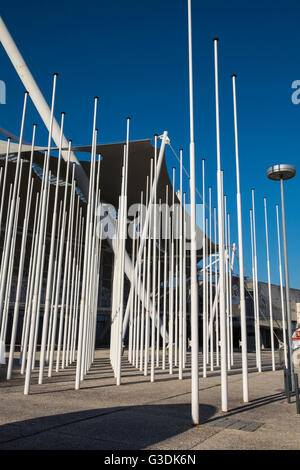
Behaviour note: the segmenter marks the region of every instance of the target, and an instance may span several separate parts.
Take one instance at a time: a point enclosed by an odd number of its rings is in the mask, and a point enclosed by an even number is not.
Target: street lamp
[[[287,343],[288,347],[288,360],[289,370],[291,377],[291,382],[292,390],[294,390],[294,376],[293,372],[292,349],[292,337],[291,314],[290,307],[289,284],[288,259],[287,246],[286,228],[285,213],[284,192],[283,181],[293,178],[296,174],[296,170],[293,165],[285,164],[281,164],[270,167],[267,171],[267,175],[270,180],[280,181],[281,185],[281,195],[282,217],[283,235],[284,257],[285,279],[286,301],[287,322],[288,334],[288,339]]]

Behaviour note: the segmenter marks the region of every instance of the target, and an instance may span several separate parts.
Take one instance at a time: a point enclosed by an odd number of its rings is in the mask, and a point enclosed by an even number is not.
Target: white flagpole
[[[180,207],[179,228],[180,226],[179,235],[179,379],[182,380],[183,376],[183,314],[183,194],[182,179],[183,157],[183,151],[181,148],[180,153]]]
[[[258,346],[258,369],[260,373],[261,371],[261,348],[260,325],[260,319],[259,314],[260,316],[259,303],[258,280],[257,262],[256,243],[256,233],[255,214],[254,191],[254,189],[252,189],[252,208],[253,230],[253,236],[254,258],[254,269],[255,275],[256,297],[256,302],[257,320],[257,324]]]
[[[5,291],[3,311],[1,330],[0,339],[6,344],[6,338],[8,318],[9,303],[11,292],[12,277],[14,262],[14,256],[11,256],[9,261]],[[15,209],[13,230],[12,235],[12,239],[8,242],[11,248],[13,254],[15,250],[16,241],[17,225],[19,214],[19,207],[20,197],[18,196],[16,203]],[[21,175],[23,161],[21,161],[20,173]]]
[[[57,168],[56,181],[55,198],[53,210],[52,230],[51,235],[50,254],[49,252],[48,270],[46,291],[45,302],[45,308],[43,320],[42,336],[40,357],[39,384],[42,384],[43,378],[45,358],[46,341],[46,337],[48,328],[48,323],[49,313],[51,302],[51,295],[53,280],[53,264],[54,256],[55,240],[56,226],[57,212],[58,194],[60,171],[61,154],[64,119],[65,113],[61,113],[61,133],[59,147],[59,151]]]
[[[228,212],[227,216],[228,220],[227,224],[228,228],[228,250],[229,264],[228,262],[229,270],[229,309],[230,331],[230,354],[231,366],[235,365],[234,364],[233,349],[233,327],[232,306],[232,277],[233,263],[231,260],[231,240],[230,219],[230,215]],[[233,262],[234,260],[234,255],[235,245],[233,245]]]
[[[6,344],[7,325],[8,321],[8,316],[9,304],[11,292],[12,282],[12,278],[14,262],[14,257],[11,257],[8,268],[7,277],[4,305],[3,309],[3,313],[1,333],[0,339]],[[17,232],[17,225],[19,213],[19,209],[20,197],[18,197],[16,202],[15,211],[15,216],[12,238],[10,241],[11,247],[14,253],[15,249]],[[20,168],[22,168],[22,164],[21,166]]]
[[[38,291],[37,315],[36,322],[35,331],[34,346],[32,360],[32,370],[34,370],[35,364],[36,351],[37,345],[40,316],[40,310],[41,298],[43,278],[43,274],[40,278],[39,286]],[[46,236],[47,232],[46,229],[47,219],[45,222],[44,236],[43,241],[42,254],[41,267],[40,272],[43,273],[44,271],[45,247],[46,241]],[[50,184],[48,184],[47,193],[47,197],[45,213],[48,214],[49,200],[50,188]],[[51,172],[49,172],[49,176],[48,177],[50,183],[51,177]]]
[[[119,311],[118,334],[118,343],[119,349],[117,359],[117,385],[120,385],[121,381],[121,372],[122,340],[123,313],[124,295],[124,291],[125,259],[125,246],[127,235],[126,231],[127,227],[127,198],[128,176],[129,143],[129,130],[130,118],[126,118],[127,125],[125,155],[124,185],[124,193],[122,199],[121,241],[121,250],[120,254],[121,258],[120,296]]]
[[[210,353],[209,346],[210,348],[209,337],[209,284],[209,261],[208,263],[209,255],[209,245],[208,236],[209,232],[208,225],[208,217],[206,217],[205,220],[205,232],[207,236],[206,237],[205,241],[206,245],[207,263],[206,268],[204,273],[206,282],[206,296],[205,301],[206,323],[205,327],[206,333],[206,363],[207,367],[209,365]]]
[[[143,366],[145,335],[145,296],[146,276],[147,248],[147,243],[144,243],[143,256],[139,261],[138,272],[138,283],[136,286],[136,301],[138,304],[138,326],[140,323],[140,327],[137,332],[138,336],[137,345],[137,350],[136,367],[138,367],[140,361],[140,371],[143,372]],[[143,200],[143,192],[141,195],[141,203],[140,208],[141,218],[139,234],[139,246],[141,242],[144,209]],[[146,203],[146,209],[148,206],[148,193],[149,177],[147,176]],[[143,295],[141,300],[140,295],[140,285],[142,281],[142,289]],[[141,308],[141,316],[140,313],[140,306]],[[140,329],[140,335],[138,334]]]
[[[178,306],[179,308],[178,299],[178,285],[179,277],[178,254],[178,208],[176,204],[175,213],[175,230],[174,249],[175,257],[174,255],[175,261],[175,273],[174,277],[175,283],[175,318],[174,316],[175,322],[175,328],[174,349],[174,364],[176,368],[178,365],[178,312],[179,314]]]
[[[264,204],[265,220],[266,242],[267,261],[268,283],[269,308],[270,322],[270,335],[271,343],[272,365],[272,370],[275,371],[275,363],[274,342],[273,317],[272,302],[271,282],[270,269],[269,249],[268,228],[267,207],[267,202],[265,197],[264,199]]]
[[[81,230],[82,213],[82,209],[80,206],[79,213],[77,216],[76,243],[74,247],[73,267],[72,290],[71,307],[71,311],[72,315],[70,316],[71,320],[69,326],[68,338],[67,345],[67,351],[66,366],[70,365],[72,361],[71,354],[71,349],[73,334],[75,326],[74,324],[76,313],[76,309],[77,303],[76,305],[77,290],[76,288],[77,284],[79,267],[78,264],[79,255],[81,242],[80,238]],[[79,201],[80,197],[78,194],[78,208],[79,206]]]
[[[285,307],[284,296],[283,285],[282,270],[281,249],[281,245],[280,232],[279,221],[278,204],[276,204],[276,209],[277,229],[278,251],[278,263],[279,267],[280,285],[281,300],[282,322],[283,337],[284,351],[285,367],[288,368],[288,357],[286,334],[286,322],[285,320],[286,316]]]
[[[40,280],[41,276],[43,276],[42,268],[43,260],[44,237],[46,230],[47,213],[48,189],[49,184],[48,177],[48,168],[50,155],[47,152],[45,169],[43,174],[42,187],[41,191],[42,193],[40,206],[38,234],[36,250],[37,248],[37,255],[33,280],[33,290],[31,303],[30,322],[30,326],[29,343],[25,379],[24,394],[27,395],[30,393],[30,386],[32,365],[34,349],[35,329],[39,314],[38,307]],[[55,79],[54,81],[54,91],[55,89]]]
[[[25,363],[27,352],[28,331],[29,327],[29,317],[30,319],[29,310],[29,303],[31,298],[31,294],[32,278],[35,255],[35,249],[37,234],[38,213],[39,207],[39,192],[36,195],[36,201],[35,208],[33,229],[32,234],[31,249],[29,267],[27,282],[26,291],[26,298],[23,319],[22,335],[21,344],[20,355],[21,373],[23,376],[25,369]]]
[[[78,273],[77,284],[76,288],[77,290],[75,306],[76,310],[74,324],[74,330],[72,343],[71,354],[72,362],[76,361],[75,360],[75,348],[77,336],[78,327],[79,327],[78,323],[78,319],[80,307],[80,284],[82,268],[83,243],[84,235],[85,221],[84,217],[82,217],[81,222],[81,230],[80,239],[79,252]]]
[[[197,273],[197,251],[196,228],[196,219],[195,180],[195,155],[194,132],[193,92],[193,77],[192,54],[192,25],[191,0],[188,0],[188,14],[189,36],[189,79],[190,101],[190,187],[191,209],[191,327],[192,360],[191,369],[191,374],[192,378],[191,382],[192,402],[192,420],[194,425],[199,425],[199,381],[198,358],[199,342],[198,321],[198,296]]]
[[[69,159],[68,159],[66,172],[64,198],[62,212],[62,218],[61,231],[59,235],[60,239],[59,246],[58,261],[57,266],[56,279],[55,294],[53,315],[52,330],[50,345],[49,363],[48,372],[48,377],[52,377],[52,373],[54,358],[54,354],[57,322],[59,297],[61,284],[61,277],[63,257],[65,237],[66,225],[66,203],[67,191],[69,172]],[[70,155],[71,142],[69,140],[69,153]]]
[[[174,249],[175,221],[175,209],[174,205],[175,185],[175,169],[173,166],[172,191],[172,208],[171,231],[171,247],[170,252],[171,256],[170,265],[169,293],[169,339],[169,373],[173,375],[173,369],[174,349],[173,345],[174,341],[174,254],[175,256]]]
[[[149,350],[149,338],[150,316],[150,278],[151,270],[150,272],[151,262],[151,241],[152,219],[153,215],[152,204],[152,198],[149,196],[147,212],[148,213],[150,208],[148,231],[148,239],[147,262],[147,288],[146,312],[145,339],[145,343],[144,366],[144,375],[147,376],[148,372]],[[150,179],[150,183],[149,188],[152,187],[153,179],[153,159],[151,159]]]
[[[202,221],[202,227],[203,235],[202,239],[203,265],[203,293],[202,297],[203,301],[203,316],[202,320],[203,336],[203,378],[207,378],[207,331],[206,327],[207,325],[206,296],[206,288],[207,290],[206,281],[206,229],[205,224],[206,226],[205,219],[206,221],[205,212],[206,212],[205,207],[205,159],[202,159],[202,169],[203,185],[202,202],[203,206]]]
[[[214,325],[213,318],[213,301],[212,296],[213,298],[212,287],[212,209],[211,205],[212,201],[212,189],[213,188],[209,187],[209,241],[210,268],[209,275],[209,285],[210,289],[209,293],[210,305],[209,309],[210,313],[210,370],[213,371],[214,369],[214,344],[213,323]]]
[[[160,351],[160,319],[161,301],[160,297],[161,289],[161,199],[159,200],[158,217],[158,240],[159,240],[158,244],[159,248],[158,253],[158,268],[157,291],[157,312],[156,333],[156,367],[159,367]]]
[[[155,361],[155,329],[156,315],[160,315],[158,314],[155,297],[156,285],[156,270],[157,265],[156,250],[157,228],[157,187],[156,185],[154,190],[153,207],[153,225],[154,229],[153,238],[152,263],[152,311],[151,334],[151,368],[150,381],[154,383]],[[154,180],[157,181],[157,174],[156,176],[157,169],[157,135],[155,135],[155,144],[154,167]]]
[[[163,300],[163,337],[162,360],[162,369],[165,370],[166,362],[166,333],[167,311],[167,283],[168,251],[168,244],[169,226],[168,221],[169,223],[168,214],[168,184],[166,187],[166,201],[165,208],[166,206],[165,217],[164,252],[164,277]]]
[[[218,285],[218,263],[216,259],[215,268],[215,287],[216,309],[216,328],[215,326],[216,334],[216,366],[218,367],[220,366],[219,349],[219,318],[218,299],[219,295],[217,287]],[[214,207],[214,243],[216,248],[217,246],[217,226],[216,222],[217,220],[216,211],[216,207]]]
[[[61,303],[59,333],[57,349],[56,366],[56,372],[58,372],[60,367],[60,359],[62,354],[61,367],[63,370],[64,366],[64,361],[65,357],[64,348],[64,340],[66,331],[66,327],[68,316],[68,295],[69,287],[70,265],[70,247],[72,244],[73,224],[74,202],[75,185],[74,176],[74,163],[73,165],[72,178],[70,200],[68,218],[68,225],[67,240],[65,254],[65,261],[64,268],[63,283]]]
[[[224,229],[223,206],[223,193],[221,168],[220,145],[220,135],[219,112],[219,99],[218,76],[218,53],[217,46],[218,40],[217,37],[214,41],[214,54],[215,76],[215,88],[216,110],[216,122],[217,144],[217,177],[218,199],[218,233],[219,255],[220,262],[219,265],[220,292],[219,296],[220,302],[220,324],[221,346],[221,391],[222,411],[228,411],[228,395],[227,372],[226,356],[227,352],[226,335],[226,325],[225,302],[225,270],[224,247]]]
[[[237,194],[237,208],[238,230],[239,261],[239,272],[240,294],[240,313],[241,329],[242,351],[242,365],[243,387],[243,400],[246,404],[249,400],[248,379],[247,343],[247,335],[246,312],[245,295],[244,272],[244,263],[243,242],[242,219],[241,201],[240,182],[239,157],[238,135],[237,118],[236,89],[236,75],[232,75],[233,95],[234,119],[235,146],[236,166]]]
[[[226,299],[226,315],[227,337],[227,367],[229,371],[231,369],[230,354],[230,335],[229,312],[229,264],[228,257],[229,259],[228,252],[228,238],[227,215],[227,197],[228,196],[224,195],[224,221],[225,243],[225,277]]]
[[[258,357],[258,344],[257,323],[257,307],[256,298],[257,292],[256,294],[255,273],[254,255],[253,236],[253,222],[252,211],[250,208],[250,222],[251,244],[251,248],[252,270],[252,278],[253,298],[254,320],[255,337],[256,359],[256,363],[257,369],[259,364]]]
[[[30,191],[29,196],[26,201],[26,208],[23,226],[22,241],[20,256],[20,261],[16,294],[13,321],[11,336],[11,340],[9,358],[7,373],[7,380],[10,380],[12,375],[14,356],[18,322],[21,291],[24,267],[25,255],[25,251],[27,238],[28,224],[32,194],[33,184],[33,178],[29,187]]]
[[[23,228],[21,249],[20,256],[20,262],[19,267],[18,280],[16,292],[13,322],[11,337],[11,341],[9,358],[7,374],[7,381],[11,378],[15,348],[15,344],[17,332],[17,328],[19,316],[19,311],[21,292],[22,283],[24,268],[25,256],[25,252],[28,230],[28,223],[30,211],[31,201],[32,195],[33,179],[31,179],[33,157],[35,141],[36,126],[34,123],[33,130],[31,152],[30,162],[29,163],[27,190],[26,205],[24,221]]]
[[[187,228],[186,223],[186,193],[183,193],[183,215],[184,213],[183,220],[183,277],[182,281],[183,285],[183,338],[183,370],[186,366],[187,354],[187,312],[186,308],[187,304],[187,290],[186,267],[186,255],[187,251],[186,242],[186,232]]]
[[[51,293],[50,316],[49,324],[47,334],[47,348],[45,360],[47,364],[49,363],[50,347],[51,336],[53,321],[54,300],[55,296],[56,280],[57,266],[58,262],[59,246],[59,237],[61,232],[62,216],[62,201],[60,201],[59,210],[59,214],[57,232],[56,248],[55,249],[56,253],[55,254],[55,259],[53,279],[53,284]]]
[[[128,354],[128,360],[131,364],[132,360],[132,356],[133,330],[133,313],[134,301],[135,285],[133,277],[131,281],[133,284],[133,289],[130,293],[130,306],[129,327],[129,333]],[[134,218],[133,223],[133,227],[132,248],[132,261],[133,267],[135,264],[135,258],[136,236],[136,222]],[[134,272],[132,274],[134,277]]]
[[[86,290],[88,262],[88,247],[90,216],[90,208],[91,194],[93,189],[92,184],[92,175],[90,175],[89,189],[88,198],[88,204],[86,222],[84,242],[83,270],[83,272],[80,305],[79,326],[78,329],[78,347],[77,358],[76,373],[75,388],[77,391],[80,387],[80,381],[82,377],[83,368],[84,350],[85,343],[84,336],[85,316],[86,310],[85,306],[86,300]],[[98,99],[98,97],[95,97],[94,102],[94,106],[93,129],[92,141],[93,147],[95,142],[96,122]],[[92,150],[92,160],[93,162],[94,157],[94,153]],[[92,170],[92,162],[91,163],[91,172]]]

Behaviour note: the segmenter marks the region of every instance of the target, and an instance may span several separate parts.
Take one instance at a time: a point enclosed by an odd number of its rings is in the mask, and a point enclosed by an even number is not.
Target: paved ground
[[[229,391],[229,413],[220,412],[220,371],[208,372],[208,378],[200,380],[200,408],[201,424],[195,427],[190,424],[190,371],[185,371],[183,381],[178,380],[176,370],[174,377],[159,369],[156,374],[156,380],[153,384],[123,358],[124,373],[122,386],[116,387],[109,363],[108,350],[98,350],[93,368],[88,373],[80,391],[74,391],[74,366],[58,373],[42,385],[37,385],[37,370],[33,375],[31,395],[23,396],[24,378],[16,371],[11,381],[0,381],[0,449],[93,449],[116,450],[155,449],[159,450],[242,449],[300,449],[300,415],[296,414],[295,397],[289,405],[283,393],[283,370],[270,371],[270,352],[262,352],[263,373],[258,373],[255,367],[254,356],[249,353],[249,383],[250,401],[247,405],[242,402],[241,372],[240,367],[241,355],[235,352],[235,365],[228,377]]]

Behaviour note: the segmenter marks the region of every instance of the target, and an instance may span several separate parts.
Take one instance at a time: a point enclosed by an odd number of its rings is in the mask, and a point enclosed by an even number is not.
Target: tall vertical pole
[[[179,232],[179,311],[179,372],[179,379],[181,380],[183,376],[183,203],[182,180],[183,156],[183,152],[184,151],[180,150],[180,203]]]
[[[279,267],[280,285],[281,301],[282,319],[283,341],[284,347],[284,351],[285,367],[288,368],[287,342],[286,334],[285,307],[284,297],[283,286],[282,271],[281,250],[281,244],[280,235],[279,220],[278,205],[276,205],[276,212],[277,228],[278,250],[278,261]]]
[[[159,315],[157,308],[155,296],[156,291],[157,287],[156,285],[157,279],[156,280],[157,260],[156,254],[157,224],[157,190],[156,185],[154,190],[153,213],[153,226],[154,230],[153,237],[153,243],[152,266],[152,311],[151,334],[151,379],[150,377],[151,382],[154,382],[155,376],[155,329],[156,315]],[[157,135],[155,135],[155,144],[154,167],[154,179],[156,182],[157,152]]]
[[[227,214],[228,220],[227,224],[228,228],[228,245],[229,267],[229,307],[230,329],[230,350],[231,366],[235,365],[234,364],[233,355],[233,327],[232,306],[232,274],[234,257],[235,247],[235,243],[233,246],[233,256],[231,259],[231,241],[230,220],[230,215],[229,213]]]
[[[218,52],[217,48],[218,40],[216,37],[214,40],[214,54],[215,76],[215,87],[216,109],[216,123],[217,145],[217,178],[218,200],[218,231],[219,253],[219,268],[220,290],[219,298],[220,310],[220,325],[221,347],[221,395],[222,411],[228,411],[228,395],[227,372],[226,356],[227,352],[226,337],[226,326],[225,303],[225,270],[224,247],[224,230],[223,207],[223,194],[221,169],[220,146],[220,135],[219,112],[219,99],[218,76]]]
[[[292,352],[292,338],[291,315],[290,304],[289,281],[288,259],[287,242],[286,227],[285,208],[284,191],[284,187],[283,178],[280,179],[281,187],[281,196],[282,218],[283,244],[284,252],[284,260],[285,282],[286,303],[287,321],[288,338],[287,343],[288,347],[289,367],[291,375],[291,380],[292,390],[296,389],[295,388],[294,369],[293,365]]]
[[[226,315],[227,337],[227,366],[229,371],[231,369],[230,356],[230,335],[229,314],[229,281],[228,283],[229,276],[229,272],[228,265],[229,267],[228,254],[228,238],[227,215],[227,197],[228,196],[224,195],[224,220],[225,242],[225,278],[226,300]]]
[[[53,269],[54,255],[55,243],[56,225],[57,213],[58,195],[59,183],[60,171],[61,155],[62,141],[64,122],[64,117],[65,113],[61,113],[61,132],[59,146],[59,151],[57,167],[56,182],[55,196],[53,216],[52,223],[51,240],[49,257],[47,281],[45,299],[45,304],[43,321],[42,334],[40,357],[39,385],[42,384],[43,379],[45,356],[46,342],[46,338],[48,327],[48,320],[50,308],[51,300],[51,293],[53,281]]]
[[[166,333],[167,311],[167,276],[168,256],[168,252],[169,224],[169,220],[168,213],[169,215],[168,206],[168,184],[166,187],[165,220],[164,246],[164,277],[163,300],[163,339],[162,362],[162,369],[165,370],[166,356]]]
[[[19,269],[18,276],[18,282],[16,292],[14,312],[12,329],[11,338],[11,342],[8,366],[7,377],[8,381],[10,379],[12,374],[15,345],[17,331],[21,293],[22,282],[24,269],[25,255],[27,238],[28,228],[28,223],[30,211],[32,192],[33,183],[33,179],[31,179],[33,157],[35,141],[36,125],[35,123],[33,127],[33,132],[31,150],[31,155],[29,165],[28,175],[26,205],[24,222],[23,227],[22,240]],[[7,158],[6,161],[7,164]]]
[[[256,301],[257,323],[257,331],[258,347],[257,352],[258,350],[258,371],[261,372],[261,346],[260,323],[260,316],[259,318],[260,313],[259,304],[258,281],[257,259],[256,244],[256,233],[255,214],[254,191],[254,189],[252,189],[252,209],[253,231],[253,236],[254,258],[254,269],[255,277],[256,297]]]
[[[186,265],[186,254],[187,250],[186,245],[186,233],[187,229],[186,216],[186,193],[183,193],[183,276],[182,280],[183,286],[183,340],[183,370],[186,366],[187,354],[187,299],[187,287],[186,270],[187,272]]]
[[[210,364],[209,363],[210,352],[209,349],[210,344],[209,343],[209,289],[209,263],[208,261],[205,271],[206,292],[205,301],[206,322],[205,326],[206,336],[206,365]],[[205,220],[205,234],[206,232],[207,236],[205,239],[207,257],[208,257],[209,251],[209,246],[208,235],[209,231],[208,224],[208,217],[206,217]]]
[[[161,199],[159,200],[158,215],[158,231],[157,229],[158,237],[158,244],[159,248],[158,253],[158,264],[157,285],[157,304],[156,339],[156,367],[159,367],[160,345],[160,310],[161,302],[160,298],[161,288]]]
[[[84,251],[83,262],[82,287],[81,291],[79,324],[78,331],[78,348],[76,370],[75,388],[77,391],[80,387],[80,381],[82,377],[82,364],[84,356],[83,352],[84,344],[84,337],[85,315],[86,291],[87,275],[88,253],[89,223],[90,225],[90,209],[91,193],[93,189],[91,185],[92,183],[92,175],[90,175],[89,189],[88,196],[88,202],[86,222],[85,233]],[[93,131],[92,142],[94,148],[94,141],[96,129],[96,119],[97,113],[98,97],[95,97],[94,104]],[[93,158],[95,158],[92,151],[91,162],[91,172],[92,170]]]
[[[247,337],[246,314],[245,292],[244,275],[244,263],[243,242],[242,219],[241,201],[240,182],[239,157],[238,132],[237,121],[236,87],[236,76],[232,75],[233,93],[234,121],[235,145],[236,167],[237,195],[237,208],[238,230],[239,261],[239,270],[240,292],[240,312],[241,330],[242,352],[242,367],[243,389],[243,400],[246,404],[249,400],[248,373],[247,348]]]
[[[209,308],[210,314],[210,368],[212,372],[214,369],[214,347],[213,326],[214,322],[213,321],[213,303],[212,296],[213,298],[212,285],[212,230],[212,205],[211,207],[212,199],[212,189],[213,188],[209,187],[209,239],[210,237],[209,244],[210,261],[209,282],[209,294],[210,304]]]
[[[256,361],[256,365],[258,369],[258,344],[257,323],[257,307],[256,298],[257,292],[256,294],[255,273],[254,257],[253,236],[253,224],[252,211],[250,208],[250,222],[251,244],[251,249],[252,271],[252,281],[253,299],[254,321],[255,339]]]
[[[275,363],[274,342],[273,320],[272,301],[271,283],[270,274],[270,269],[269,248],[268,229],[267,208],[266,198],[264,198],[264,204],[265,220],[266,242],[267,261],[268,283],[268,289],[269,305],[270,327],[271,350],[272,358],[272,370],[275,371]]]
[[[171,255],[170,264],[169,292],[169,373],[173,375],[174,350],[173,344],[174,342],[174,238],[175,216],[175,207],[174,203],[175,193],[175,168],[173,168],[172,185],[172,214],[170,226],[171,227],[170,248],[170,257]]]
[[[203,350],[203,378],[207,378],[207,322],[206,299],[206,288],[207,290],[206,281],[206,236],[205,223],[206,225],[205,218],[205,159],[202,159],[202,178],[203,184],[202,201],[203,205],[202,214],[202,250],[203,268],[202,266],[203,272],[203,290],[202,297],[203,301],[202,316],[203,343],[202,352]]]
[[[192,402],[192,420],[194,425],[199,424],[199,383],[198,360],[198,351],[199,347],[198,342],[198,299],[197,276],[197,258],[196,227],[195,172],[195,155],[194,132],[193,92],[193,79],[192,56],[192,25],[191,0],[188,0],[188,15],[189,37],[189,80],[190,102],[190,187],[191,209],[191,325],[192,327],[191,332],[192,354],[191,374],[192,378],[191,382]]]
[[[138,283],[136,287],[137,293],[137,316],[136,337],[137,345],[141,344],[140,345],[140,370],[143,370],[144,341],[145,335],[145,297],[146,275],[147,251],[147,242],[144,246],[143,257],[139,262],[138,279]],[[143,222],[143,211],[144,207],[143,202],[143,191],[141,197],[141,219]],[[142,290],[143,294],[142,301],[142,306],[141,304],[139,295],[140,291],[140,284],[142,278]],[[145,210],[148,206],[148,187],[146,193],[146,203]],[[139,239],[140,243],[141,241],[142,230],[140,225]],[[141,306],[141,317],[140,314],[140,304]],[[138,345],[137,347],[137,357],[138,355]],[[137,368],[138,366],[138,356],[137,358]],[[149,180],[147,176],[147,185]],[[137,251],[138,254],[138,248]]]
[[[146,376],[148,373],[149,349],[149,341],[150,309],[150,283],[151,251],[151,237],[152,223],[153,213],[152,208],[153,204],[152,199],[149,195],[147,213],[150,208],[149,217],[149,222],[147,230],[148,234],[148,238],[147,243],[148,241],[147,256],[147,286],[146,293],[147,291],[146,308],[146,315],[145,336],[145,342],[144,365],[144,375]],[[150,178],[150,183],[149,188],[152,187],[153,179],[153,159],[151,159]]]

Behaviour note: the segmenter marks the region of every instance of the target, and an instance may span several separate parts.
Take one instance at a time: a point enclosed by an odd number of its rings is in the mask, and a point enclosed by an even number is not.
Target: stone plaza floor
[[[150,379],[129,364],[125,353],[123,361],[121,386],[116,386],[109,360],[109,350],[101,349],[96,351],[94,363],[78,392],[74,390],[75,365],[56,373],[52,378],[45,378],[43,385],[37,385],[38,367],[33,373],[30,396],[24,396],[24,378],[16,369],[10,381],[2,380],[0,384],[0,450],[38,449],[49,450],[65,449],[84,450],[94,449],[101,450],[205,450],[280,450],[300,450],[300,415],[296,414],[295,396],[288,404],[284,393],[283,372],[278,363],[279,357],[277,352],[277,371],[271,371],[271,355],[269,351],[262,351],[262,373],[257,372],[254,353],[248,354],[249,374],[249,403],[242,402],[241,352],[234,352],[234,365],[228,375],[229,412],[221,412],[221,388],[220,369],[208,370],[206,379],[202,379],[202,368],[200,370],[199,391],[201,424],[195,427],[191,423],[190,368],[184,371],[183,380],[178,380],[178,370],[174,368],[174,375],[169,375],[168,371],[156,370],[154,383],[150,383]],[[200,353],[200,362],[202,366],[202,357]]]

